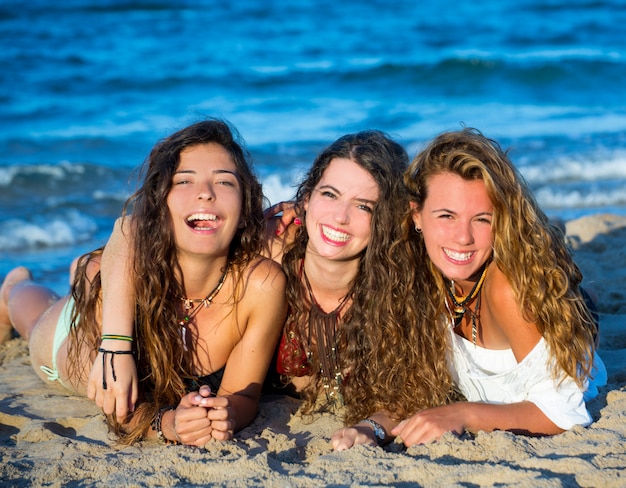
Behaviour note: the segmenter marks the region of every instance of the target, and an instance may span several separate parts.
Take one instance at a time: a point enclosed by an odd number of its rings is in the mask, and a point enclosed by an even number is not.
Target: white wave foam
[[[33,221],[28,221],[20,219],[11,219],[0,223],[0,250],[4,251],[27,250],[27,249],[68,246],[87,240],[92,237],[97,229],[96,223],[91,219],[76,211],[68,211],[65,215],[57,216],[49,220]]]
[[[7,187],[12,184],[16,177],[23,176],[44,176],[54,178],[60,180],[64,178],[68,174],[83,174],[85,170],[84,166],[80,164],[74,164],[64,161],[57,165],[44,164],[28,165],[13,165],[5,167],[0,167],[0,187]]]
[[[578,160],[571,157],[562,158],[548,164],[544,163],[520,168],[521,173],[529,184],[544,184],[552,182],[569,181],[585,181],[589,182],[607,180],[626,180],[626,151],[616,150],[610,155],[591,156],[584,160]]]
[[[566,191],[548,187],[543,187],[535,191],[534,194],[540,206],[545,209],[566,208],[592,208],[622,206],[626,206],[626,186],[624,187],[611,190],[593,191],[586,191],[576,190]]]

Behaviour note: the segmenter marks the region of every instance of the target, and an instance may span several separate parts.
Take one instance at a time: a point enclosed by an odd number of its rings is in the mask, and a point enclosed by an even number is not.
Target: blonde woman
[[[439,359],[439,368],[447,366],[451,380],[467,400],[416,412],[392,430],[407,446],[429,442],[448,432],[505,430],[532,435],[551,435],[592,421],[584,402],[598,394],[598,387],[606,383],[606,371],[595,347],[596,325],[580,290],[582,276],[565,246],[562,234],[550,224],[505,153],[496,142],[471,129],[441,134],[415,158],[404,177],[411,201],[405,222],[405,236],[396,249],[400,258],[414,264],[406,299],[411,296],[421,314],[415,314],[414,325],[424,333],[445,338],[448,352]]]

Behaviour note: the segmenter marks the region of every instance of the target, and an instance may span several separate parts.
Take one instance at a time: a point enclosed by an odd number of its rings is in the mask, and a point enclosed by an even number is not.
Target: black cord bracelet
[[[108,389],[107,388],[106,377],[106,358],[107,354],[111,354],[110,363],[113,380],[116,381],[116,378],[114,366],[114,358],[116,354],[122,355],[126,355],[133,354],[133,350],[115,351],[111,350],[107,350],[103,348],[99,348],[97,351],[103,353],[103,364],[102,366],[103,370],[103,374],[102,385],[104,390]]]

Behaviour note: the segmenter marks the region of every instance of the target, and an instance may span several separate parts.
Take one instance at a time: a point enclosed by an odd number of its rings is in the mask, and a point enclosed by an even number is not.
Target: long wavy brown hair
[[[253,258],[260,254],[264,226],[263,213],[264,201],[261,185],[252,171],[248,155],[234,128],[224,121],[212,119],[193,124],[164,139],[154,146],[142,169],[143,183],[125,204],[123,216],[132,208],[134,271],[134,288],[136,300],[134,352],[139,379],[141,399],[131,421],[132,429],[119,425],[112,415],[106,419],[123,443],[131,443],[145,436],[157,411],[164,405],[177,405],[186,392],[185,378],[193,377],[191,352],[185,352],[178,325],[179,297],[187,295],[178,277],[182,276],[177,257],[177,251],[167,200],[172,184],[172,178],[179,164],[181,151],[194,146],[216,142],[229,152],[236,167],[242,190],[242,207],[239,228],[229,247],[229,263],[237,283],[241,283],[242,272]],[[88,348],[94,358],[100,342],[100,310],[101,290],[99,272],[89,284],[87,269],[89,262],[101,253],[101,249],[83,256],[78,267],[72,293],[75,301],[75,323],[71,333],[71,345],[68,359],[74,375],[80,372],[80,349]]]
[[[412,376],[399,359],[409,354],[408,332],[397,319],[398,311],[405,305],[397,301],[396,288],[399,270],[390,251],[391,244],[400,236],[399,221],[408,203],[401,178],[408,165],[408,157],[403,147],[380,131],[371,130],[343,136],[318,155],[296,194],[296,212],[304,223],[306,216],[304,206],[332,160],[336,158],[349,159],[365,169],[375,180],[379,189],[379,199],[373,209],[370,240],[360,259],[358,270],[352,284],[350,308],[345,312],[338,333],[338,358],[341,371],[348,371],[341,387],[345,405],[345,423],[353,423],[381,409],[404,411],[403,405],[412,404],[401,385],[413,385]],[[287,293],[290,311],[286,326],[286,334],[292,332],[302,345],[308,342],[309,299],[300,274],[300,264],[304,257],[309,237],[304,224],[297,229],[294,242],[283,257],[283,267],[288,278]],[[319,371],[319,359],[314,346],[310,360],[312,381],[302,392],[304,399],[302,412],[306,414],[328,405],[316,403],[324,381]]]
[[[582,275],[566,246],[562,232],[552,224],[536,202],[530,190],[504,151],[496,141],[487,138],[476,129],[466,128],[459,131],[447,132],[438,136],[414,159],[405,175],[405,184],[419,212],[428,196],[428,184],[433,175],[450,172],[468,180],[483,180],[494,208],[492,224],[493,246],[493,263],[504,273],[511,285],[525,319],[536,324],[539,331],[544,338],[555,361],[553,375],[557,381],[569,375],[581,387],[591,371],[595,345],[596,326],[580,290]],[[409,287],[417,307],[415,323],[426,328],[427,333],[448,337],[445,324],[445,285],[443,276],[428,257],[422,236],[413,229],[412,210],[405,214],[401,252],[416,264],[415,282]]]

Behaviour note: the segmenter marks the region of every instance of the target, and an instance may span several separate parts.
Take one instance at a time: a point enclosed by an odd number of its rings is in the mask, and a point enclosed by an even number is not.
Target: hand
[[[332,434],[331,440],[331,444],[334,450],[339,451],[344,451],[356,445],[363,445],[378,446],[378,443],[371,427],[364,425],[357,425],[351,427],[343,428],[336,431]]]
[[[216,397],[210,397],[210,388],[203,386],[198,393],[192,400],[195,404],[207,408],[207,417],[210,421],[212,430],[211,434],[213,439],[220,440],[229,440],[233,438],[235,425],[236,425],[234,409],[229,398],[224,396]]]
[[[111,356],[107,354],[104,364],[105,374],[103,378],[103,353],[99,352],[93,364],[87,384],[87,395],[107,415],[115,413],[118,422],[123,423],[130,412],[134,411],[135,405],[138,399],[138,381],[134,357],[130,355],[115,354],[113,362],[116,377],[114,381],[110,360]],[[103,380],[107,386],[104,390]]]
[[[287,202],[281,202],[270,207],[264,212],[264,217],[267,222],[274,218],[275,235],[281,235],[292,223],[296,216],[295,206],[294,202],[289,201]],[[282,216],[278,217],[276,216],[282,212]]]
[[[209,409],[203,404],[210,395],[211,391],[209,387],[203,385],[198,392],[191,392],[183,397],[175,411],[172,429],[175,439],[183,444],[201,447],[208,443],[213,438],[212,433],[214,428],[211,420],[208,416]]]
[[[391,431],[392,434],[401,438],[404,444],[408,447],[417,444],[424,444],[437,440],[447,432],[453,432],[459,434],[463,433],[465,429],[464,415],[469,404],[466,401],[428,409],[424,410],[401,422]]]

